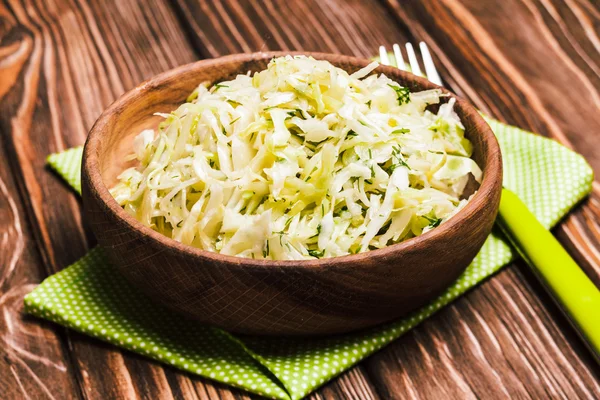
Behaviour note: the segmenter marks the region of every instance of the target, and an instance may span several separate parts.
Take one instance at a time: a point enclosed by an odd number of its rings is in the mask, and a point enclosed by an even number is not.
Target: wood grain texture
[[[498,9],[498,2],[470,0],[380,1],[265,1],[263,8],[250,1],[177,0],[171,11],[164,1],[135,2],[55,0],[5,0],[0,7],[0,130],[10,170],[0,169],[8,192],[20,208],[25,247],[17,266],[29,284],[77,259],[84,252],[90,235],[81,227],[77,200],[56,178],[43,169],[43,158],[51,151],[82,143],[93,121],[115,96],[151,75],[197,58],[181,31],[189,37],[197,55],[207,57],[242,51],[298,49],[370,56],[379,44],[403,43],[407,39],[425,39],[436,54],[436,62],[450,88],[493,116],[569,142],[598,168],[596,111],[567,104],[565,110],[555,110],[580,92],[593,99],[587,79],[598,90],[600,3],[587,0],[511,0]],[[323,387],[313,398],[437,398],[449,393],[465,397],[514,398],[598,398],[600,373],[560,314],[523,264],[507,269],[360,366]],[[62,344],[74,361],[72,370],[85,398],[137,398],[146,395],[191,399],[235,399],[248,397],[236,390],[188,376],[72,333]],[[555,232],[595,281],[600,284],[597,266],[600,259],[598,222],[600,202],[596,194]],[[30,360],[29,367],[46,387],[52,387],[54,399],[78,395],[55,373],[46,374]],[[53,340],[28,342],[33,353],[50,355],[53,362],[67,366]],[[31,398],[45,398],[28,371],[15,370]],[[1,393],[22,394],[18,379],[5,379],[5,367],[0,364]],[[554,68],[565,71],[570,80],[554,83]],[[512,63],[519,74],[507,71],[498,56]],[[54,327],[33,320],[27,323],[54,332]],[[4,200],[0,208],[1,217],[11,219]],[[18,242],[14,229],[8,228],[10,244]],[[514,79],[520,75],[529,87],[515,86]],[[21,284],[13,279],[8,289],[0,288],[0,295]],[[537,69],[521,65],[534,57]],[[78,102],[91,92],[95,97],[84,103]],[[456,12],[471,15],[458,20]]]
[[[74,399],[79,398],[79,388],[75,379],[68,350],[64,345],[64,330],[54,325],[40,322],[23,314],[23,298],[45,274],[39,267],[42,261],[35,245],[35,238],[32,236],[18,188],[12,176],[5,147],[4,137],[0,134],[0,398],[22,398],[51,399],[55,398]]]
[[[551,300],[537,284],[514,285],[515,281],[535,280],[534,276],[524,276],[519,269],[509,268],[459,300],[453,305],[391,345],[388,352],[382,351],[364,363],[377,388],[393,397],[401,398],[413,395],[426,398],[592,398],[598,397],[598,372],[594,362],[570,329],[562,330],[558,327],[567,323],[555,307],[549,306]]]
[[[340,399],[352,399],[375,400],[387,397],[381,397],[377,391],[377,388],[372,385],[371,381],[367,378],[367,374],[365,369],[361,364],[347,371],[334,380],[330,382],[309,396],[308,399],[313,400]]]
[[[20,354],[23,364],[12,353],[3,358],[9,371],[1,374],[9,388],[0,391],[0,398],[9,393],[22,393],[23,398],[134,398],[148,397],[148,392],[167,399],[173,392],[186,393],[186,388],[205,390],[203,382],[192,382],[185,376],[170,381],[164,377],[175,373],[171,370],[166,371],[159,365],[69,331],[66,342],[53,337],[51,329],[61,329],[30,318],[21,323],[18,319],[25,290],[48,274],[67,266],[85,253],[90,244],[88,235],[81,223],[79,202],[74,194],[45,168],[45,158],[50,153],[83,143],[88,130],[102,110],[120,94],[145,78],[196,58],[166,2],[97,2],[58,1],[8,1],[1,7],[0,90],[0,129],[5,139],[6,157],[20,190],[21,218],[29,219],[34,237],[27,240],[27,255],[18,256],[19,274],[13,276],[3,271],[10,286],[0,288],[7,317],[14,318],[13,329],[23,328],[10,338],[30,353]],[[7,224],[8,246],[15,245],[19,235]],[[73,365],[67,378],[53,377],[51,369],[66,375],[68,356]],[[69,352],[64,361],[59,358],[61,347]],[[11,212],[3,200],[1,212]],[[10,195],[17,196],[20,191],[10,188]],[[33,338],[33,334],[47,336],[45,340]],[[8,306],[15,308],[9,315]]]
[[[273,50],[296,50],[333,53],[355,56],[370,57],[376,52],[378,44],[384,44],[390,47],[395,40],[401,40],[404,36],[385,8],[375,1],[352,0],[348,1],[335,0],[321,1],[315,0],[299,1],[266,0],[261,2],[229,0],[204,1],[200,0],[177,0],[179,14],[197,51],[207,58],[242,52],[251,52]]]

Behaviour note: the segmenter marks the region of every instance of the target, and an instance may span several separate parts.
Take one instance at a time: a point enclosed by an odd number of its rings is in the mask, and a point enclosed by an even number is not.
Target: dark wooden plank
[[[360,364],[344,373],[334,380],[328,383],[309,396],[311,400],[334,399],[354,399],[375,400],[381,398],[372,380],[368,375],[365,368]]]
[[[519,84],[525,82],[527,90],[506,88],[522,72],[514,66],[504,73],[500,67],[489,70],[494,60],[504,60],[506,51],[526,62],[522,51],[509,47],[521,25],[537,23],[534,17],[515,18],[509,14],[493,25],[496,12],[490,12],[490,3],[472,0],[469,5],[477,8],[486,19],[480,25],[496,27],[494,31],[481,38],[480,31],[470,32],[467,28],[457,29],[457,17],[447,11],[435,14],[451,7],[465,7],[459,2],[430,0],[424,7],[417,2],[390,2],[385,6],[399,17],[394,19],[373,2],[318,2],[265,2],[263,6],[252,2],[221,1],[209,4],[195,0],[179,0],[180,14],[188,23],[188,29],[198,50],[207,56],[262,49],[288,49],[328,51],[367,56],[376,52],[379,44],[403,43],[409,37],[427,40],[439,56],[438,63],[449,85],[458,93],[469,98],[480,108],[501,119],[563,140],[576,134],[575,130],[562,131],[569,123],[567,116],[560,127],[549,123],[555,112],[538,98],[549,81],[540,78],[553,64],[541,66],[537,61],[527,67],[528,77],[517,79]],[[556,397],[595,397],[599,396],[597,368],[560,313],[531,274],[520,264],[510,268],[438,315],[365,363],[368,376],[383,398],[399,397],[451,398]],[[568,248],[574,242],[582,251],[574,253],[595,280],[596,229],[593,217],[598,215],[597,209],[587,206],[583,210],[591,215],[577,221],[566,235]],[[479,56],[480,48],[499,39],[506,41],[506,47],[494,48],[500,54]],[[559,230],[559,235],[569,229],[571,218]],[[269,21],[286,21],[276,25]],[[514,24],[511,30],[506,28],[508,23]]]
[[[356,0],[346,1],[337,0],[331,1],[296,1],[268,0],[261,2],[229,0],[218,0],[209,2],[200,0],[177,0],[180,16],[187,26],[192,41],[199,52],[206,57],[214,57],[226,54],[267,50],[294,50],[317,51],[360,56],[371,56],[376,49],[375,44],[384,44],[390,46],[396,40],[401,40],[405,36],[388,16],[387,11],[376,2]]]
[[[7,317],[14,318],[23,294],[46,275],[57,271],[79,258],[91,244],[80,218],[80,203],[75,195],[45,168],[45,156],[84,142],[86,133],[102,110],[119,95],[144,79],[162,71],[196,59],[167,2],[158,0],[141,3],[130,1],[87,2],[83,1],[13,1],[6,2],[0,14],[6,23],[2,25],[0,56],[0,127],[6,138],[7,157],[0,157],[13,166],[12,171],[22,192],[20,213],[29,216],[34,237],[27,240],[27,251],[18,257],[19,273],[10,278],[9,290],[2,296]],[[82,395],[86,398],[195,398],[197,390],[213,390],[212,384],[189,376],[69,331],[67,343],[53,336],[52,325],[28,318],[11,321],[15,328],[23,327],[22,333],[15,330],[7,338],[31,353],[20,354],[21,359],[11,353],[3,359],[2,385],[0,397],[13,392],[16,399],[23,388],[34,398],[44,398],[44,386],[54,398],[67,398]],[[63,345],[70,351],[74,367],[67,370],[66,362],[59,359]],[[7,246],[20,237],[8,227]],[[0,211],[8,219],[10,210],[4,197]],[[81,390],[69,382],[74,379],[79,381]],[[52,375],[53,368],[66,377]],[[16,190],[9,186],[8,193],[16,195]],[[15,307],[15,311],[8,315],[8,307]],[[42,257],[34,257],[37,250]]]
[[[524,266],[520,265],[523,269],[509,268],[462,298],[442,312],[368,360],[365,364],[378,389],[385,398],[403,398],[415,395],[430,398],[596,398],[600,392],[598,368],[572,330],[563,328],[567,323],[540,286],[526,283],[535,279],[530,276],[523,277]],[[515,286],[514,281],[524,282]]]
[[[30,229],[17,185],[13,178],[4,145],[4,136],[0,134],[0,398],[15,399],[21,398],[44,399],[60,398],[69,399],[79,398],[80,391],[73,374],[73,370],[68,352],[64,345],[64,330],[49,323],[41,323],[23,314],[23,298],[44,275],[40,257],[35,245],[35,240]],[[18,61],[11,65],[19,65]]]
[[[28,221],[28,208],[23,206],[25,199],[19,189],[19,182],[14,179],[9,154],[13,151],[8,147],[4,132],[0,132],[0,393],[0,397],[11,398],[32,398],[49,399],[61,397],[66,399],[79,398],[80,391],[74,376],[68,350],[64,345],[64,330],[51,324],[38,322],[23,314],[23,298],[45,274],[40,254],[35,245],[36,241]],[[18,23],[4,4],[0,4],[0,80],[0,99],[10,90],[14,77],[21,73],[27,60],[27,52],[32,44],[22,40],[13,31]]]

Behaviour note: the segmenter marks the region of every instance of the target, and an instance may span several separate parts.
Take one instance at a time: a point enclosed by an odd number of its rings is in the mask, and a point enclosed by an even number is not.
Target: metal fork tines
[[[420,41],[419,45],[422,58],[422,62],[425,69],[425,76],[432,82],[438,85],[442,85],[441,79],[436,69],[432,58],[426,43]],[[405,46],[411,72],[417,75],[422,75],[421,69],[418,60],[417,55],[411,43],[406,43]],[[401,49],[398,44],[394,44],[392,48],[397,67],[402,70],[407,70],[407,66],[402,55]],[[390,59],[386,47],[382,45],[379,47],[380,59],[381,63],[385,65],[391,65]]]

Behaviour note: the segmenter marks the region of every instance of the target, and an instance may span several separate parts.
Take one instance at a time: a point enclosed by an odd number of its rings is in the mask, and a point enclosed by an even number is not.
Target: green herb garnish
[[[395,146],[393,149],[393,156],[396,160],[396,162],[391,165],[390,168],[390,173],[394,171],[397,168],[402,166],[407,168],[407,169],[411,170],[411,167],[407,164],[402,155],[400,146]]]
[[[410,101],[410,93],[409,89],[405,87],[397,86],[390,84],[387,85],[391,88],[396,92],[397,98],[399,105],[408,104]]]
[[[425,216],[422,217],[426,219],[426,220],[430,222],[429,226],[433,228],[434,228],[440,225],[442,221],[442,218],[432,218]]]

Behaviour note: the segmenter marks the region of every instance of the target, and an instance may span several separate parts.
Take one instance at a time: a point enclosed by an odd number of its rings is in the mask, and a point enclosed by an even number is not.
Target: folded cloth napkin
[[[96,248],[74,264],[47,279],[25,298],[26,310],[30,313],[186,371],[272,398],[283,399],[299,399],[313,390],[395,339],[513,260],[516,254],[498,231],[491,234],[478,255],[462,276],[440,296],[425,307],[398,321],[357,333],[313,339],[250,337],[231,334],[220,329],[180,318],[161,306],[148,301],[143,294],[129,285],[105,259],[101,248]],[[487,118],[500,143],[504,161],[504,185],[518,194],[542,223],[549,229],[591,190],[593,175],[591,168],[581,156],[553,141]],[[82,147],[49,156],[49,164],[79,192]]]

